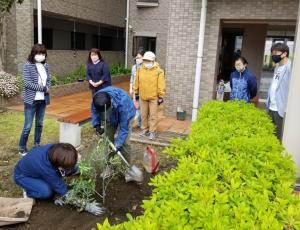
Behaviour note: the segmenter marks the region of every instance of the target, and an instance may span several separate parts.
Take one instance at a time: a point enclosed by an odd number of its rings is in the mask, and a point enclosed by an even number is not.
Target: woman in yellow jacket
[[[148,136],[151,141],[155,138],[157,126],[158,109],[158,105],[163,104],[163,99],[165,95],[165,80],[164,71],[160,68],[159,64],[155,62],[155,53],[149,51],[144,54],[143,59],[143,64],[137,69],[135,82],[134,87],[135,94],[136,100],[140,100],[140,105],[142,121],[142,136]]]

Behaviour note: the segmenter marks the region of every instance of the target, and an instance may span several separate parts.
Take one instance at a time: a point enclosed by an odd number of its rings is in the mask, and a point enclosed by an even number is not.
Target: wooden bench
[[[91,111],[90,109],[86,109],[84,110],[80,110],[76,113],[62,117],[58,118],[58,120],[60,124],[60,132],[59,137],[60,135],[59,141],[62,143],[69,143],[76,147],[80,146],[81,142],[81,128],[80,126],[91,120]]]

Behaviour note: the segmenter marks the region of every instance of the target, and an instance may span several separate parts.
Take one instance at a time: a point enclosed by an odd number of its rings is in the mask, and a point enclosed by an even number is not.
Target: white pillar
[[[299,19],[300,11],[300,5],[299,5],[297,26],[296,30],[295,45],[292,72],[291,80],[289,88],[289,92],[287,108],[284,126],[283,139],[283,144],[286,149],[292,156],[297,166],[297,172],[298,178],[300,175],[300,134],[299,136],[300,128],[300,108],[299,104],[300,92],[300,64],[299,66],[300,60],[300,26],[299,22],[300,18]]]
[[[205,29],[206,22],[207,4],[207,0],[202,0],[200,23],[199,34],[198,43],[197,60],[195,78],[194,89],[193,104],[192,117],[192,121],[195,121],[197,118],[197,114],[199,106],[200,85],[201,81],[202,64],[203,58],[204,43]]]
[[[130,5],[129,4],[129,0],[127,0],[126,9],[126,33],[125,37],[126,35],[125,42],[125,68],[128,68],[128,48],[129,32],[129,9]]]
[[[41,44],[42,44],[42,15],[41,4],[41,0],[37,0],[37,15],[38,31],[38,43]]]

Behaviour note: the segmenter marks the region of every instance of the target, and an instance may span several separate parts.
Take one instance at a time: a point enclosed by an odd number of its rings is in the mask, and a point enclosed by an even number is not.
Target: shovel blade
[[[143,182],[143,174],[141,170],[137,167],[134,165],[130,167],[125,173],[125,178],[126,182],[134,181],[139,182]]]

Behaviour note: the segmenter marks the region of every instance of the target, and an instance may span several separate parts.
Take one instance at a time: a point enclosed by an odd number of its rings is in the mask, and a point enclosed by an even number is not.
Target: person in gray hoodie
[[[275,43],[271,48],[272,60],[277,64],[275,68],[272,82],[268,92],[267,105],[268,114],[269,114],[272,120],[276,127],[276,134],[277,138],[281,141],[282,137],[283,125],[283,121],[285,114],[287,105],[289,86],[291,75],[291,62],[288,57],[289,57],[289,48],[286,44],[282,43]]]

